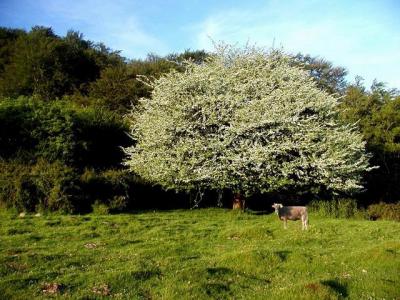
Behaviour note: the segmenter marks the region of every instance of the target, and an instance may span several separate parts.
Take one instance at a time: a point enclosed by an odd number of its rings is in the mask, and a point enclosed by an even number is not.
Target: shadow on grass
[[[282,262],[286,261],[288,256],[291,252],[292,251],[283,250],[281,251],[276,251],[274,252],[279,258]]]
[[[14,235],[30,233],[32,232],[31,230],[23,228],[11,228],[13,229],[9,229],[7,232],[8,235]]]
[[[344,284],[339,282],[338,280],[324,280],[326,281],[321,281],[322,284],[331,288],[337,293],[341,296],[345,298],[348,296],[348,292],[347,285]]]
[[[268,210],[258,211],[253,210],[249,209],[246,209],[245,212],[252,215],[267,215],[272,213],[273,211]]]
[[[232,295],[230,288],[230,284],[222,283],[208,283],[204,285],[205,291],[207,295],[214,298],[215,297],[218,299],[224,294]]]
[[[34,234],[29,236],[28,236],[27,240],[30,241],[36,242],[42,240],[43,238],[43,237],[39,235]]]
[[[231,281],[228,280],[228,277],[233,276],[234,272],[231,269],[223,267],[216,267],[214,268],[206,268],[207,279],[207,283],[203,284],[204,290],[208,297],[219,299],[225,298],[228,296],[233,296],[231,289]]]
[[[206,270],[208,275],[213,276],[217,276],[232,275],[234,273],[231,269],[223,267],[218,267],[214,268],[207,268]]]
[[[143,243],[143,241],[142,240],[134,239],[128,239],[126,240],[121,240],[117,242],[114,246],[115,247],[122,247],[136,244]]]
[[[0,292],[2,293],[0,298],[3,299],[13,299],[15,296],[15,291],[24,290],[25,290],[34,285],[37,285],[40,280],[40,278],[32,276],[29,276],[29,277],[17,279],[5,280],[0,281]]]
[[[273,238],[275,237],[275,236],[272,230],[267,229],[265,232],[266,236]]]
[[[231,289],[231,286],[239,281],[243,282],[243,280],[247,281],[248,280],[258,281],[260,285],[270,284],[272,282],[268,279],[261,279],[255,276],[235,271],[225,267],[216,267],[212,268],[206,268],[207,276],[207,283],[203,284],[203,288],[208,297],[216,299],[231,299],[234,295]]]
[[[132,278],[133,279],[137,281],[145,281],[150,279],[154,277],[158,277],[162,274],[160,269],[156,268],[151,268],[153,269],[148,269],[131,272],[131,274],[130,274]]]
[[[47,221],[43,224],[46,226],[52,227],[59,226],[62,224],[61,220],[51,220]]]

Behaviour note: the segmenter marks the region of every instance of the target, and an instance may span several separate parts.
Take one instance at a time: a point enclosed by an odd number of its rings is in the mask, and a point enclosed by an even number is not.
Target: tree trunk
[[[239,194],[235,194],[233,200],[233,204],[232,208],[236,210],[236,209],[240,209],[244,211],[245,207],[245,201],[243,197]]]

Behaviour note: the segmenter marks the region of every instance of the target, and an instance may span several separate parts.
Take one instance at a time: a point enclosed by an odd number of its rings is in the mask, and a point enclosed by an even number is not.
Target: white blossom
[[[339,99],[320,90],[306,72],[293,65],[288,57],[278,51],[268,52],[252,48],[239,49],[224,45],[204,64],[199,65],[188,61],[184,73],[173,71],[154,81],[151,99],[141,99],[140,106],[129,115],[132,120],[132,134],[137,141],[136,145],[125,149],[129,157],[126,163],[136,173],[146,180],[172,189],[185,190],[196,188],[227,188],[245,193],[280,191],[284,189],[301,190],[322,187],[334,191],[352,192],[362,188],[360,181],[363,172],[368,170],[368,156],[365,152],[365,143],[353,126],[344,125],[337,120],[336,107]]]

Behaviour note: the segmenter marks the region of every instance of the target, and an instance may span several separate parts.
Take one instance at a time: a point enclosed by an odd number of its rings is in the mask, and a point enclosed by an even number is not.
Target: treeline
[[[167,57],[149,56],[143,60],[127,60],[101,43],[97,44],[84,39],[81,33],[71,31],[64,37],[56,36],[51,28],[35,27],[28,32],[17,29],[0,28],[0,205],[23,211],[45,210],[71,212],[89,212],[94,205],[103,205],[114,211],[132,208],[165,207],[172,205],[182,206],[181,199],[172,193],[163,193],[160,188],[149,186],[123,167],[124,152],[122,148],[130,145],[135,141],[128,135],[129,125],[123,117],[140,98],[150,96],[151,89],[141,81],[140,75],[157,77],[172,69],[183,71],[182,61],[189,58],[199,62],[203,62],[207,55],[204,51],[187,51],[181,54],[172,54]]]
[[[187,51],[162,57],[152,54],[142,60],[129,60],[102,44],[88,41],[78,32],[70,31],[63,37],[57,36],[50,27],[33,27],[29,32],[17,29],[0,28],[0,205],[28,211],[43,210],[74,212],[87,212],[100,205],[110,210],[119,211],[132,208],[190,206],[195,195],[174,194],[149,185],[133,174],[129,173],[123,165],[124,155],[122,148],[134,144],[134,139],[127,134],[130,125],[124,117],[140,98],[150,96],[151,88],[143,83],[142,76],[157,77],[172,70],[183,72],[185,67],[184,60],[191,59],[198,63],[204,63],[210,54],[203,51]],[[368,151],[372,154],[371,163],[380,167],[365,175],[366,191],[356,197],[365,204],[380,201],[394,202],[400,199],[399,177],[400,167],[400,98],[398,93],[377,82],[367,90],[359,80],[352,84],[345,83],[346,70],[320,58],[299,54],[293,57],[293,63],[309,71],[321,89],[341,95],[340,115],[344,122],[357,123],[366,140]],[[218,198],[213,191],[206,191],[203,204],[215,205]],[[292,194],[281,196],[296,198],[296,190]]]

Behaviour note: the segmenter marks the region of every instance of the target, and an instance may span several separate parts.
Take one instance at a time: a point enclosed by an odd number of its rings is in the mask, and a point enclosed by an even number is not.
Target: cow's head
[[[283,205],[279,203],[274,203],[272,206],[272,208],[274,208],[276,213],[278,213],[278,210],[283,207]]]

